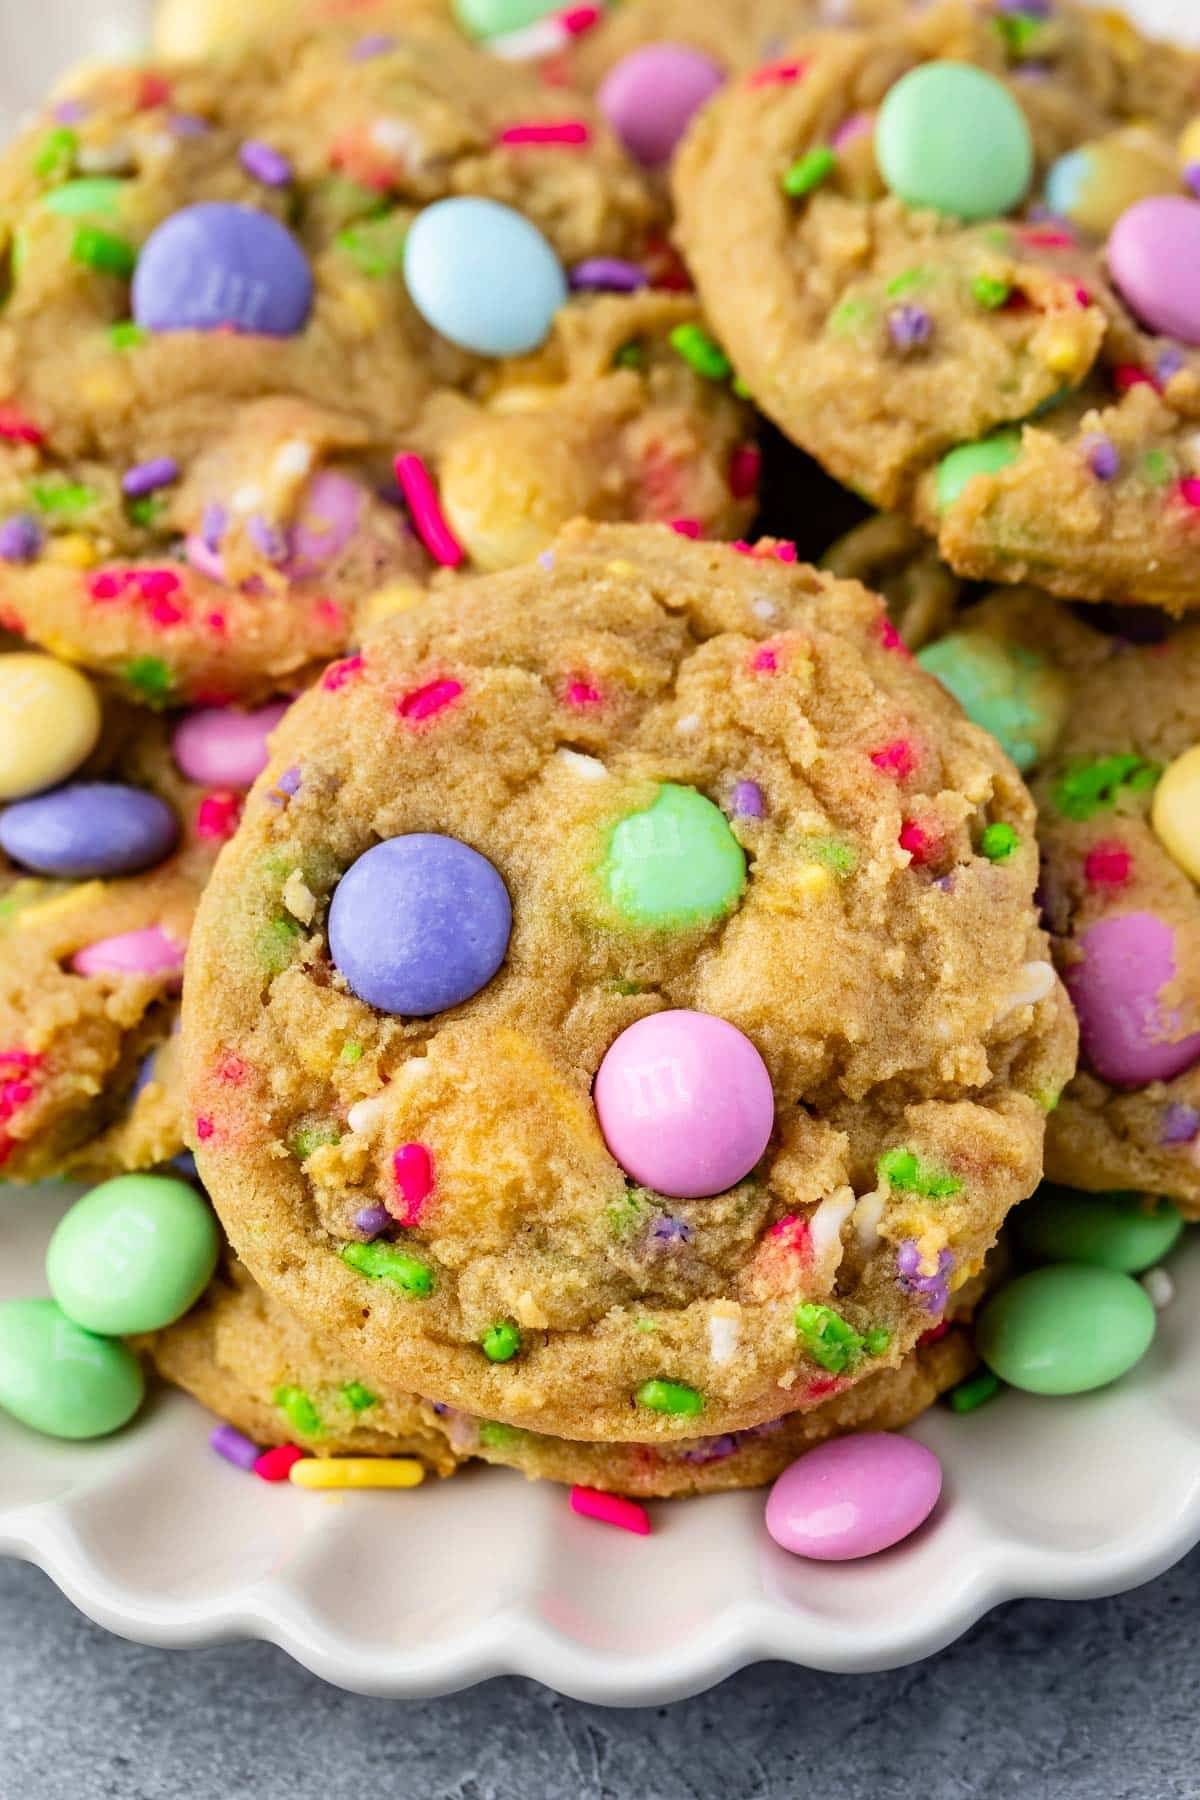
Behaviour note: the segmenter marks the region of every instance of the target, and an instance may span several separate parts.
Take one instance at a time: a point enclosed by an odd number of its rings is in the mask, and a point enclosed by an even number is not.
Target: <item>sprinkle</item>
[[[359,653],[332,663],[325,671],[321,679],[321,686],[324,691],[337,692],[361,674],[365,666],[365,658]]]
[[[580,145],[588,143],[591,137],[590,128],[582,119],[545,122],[529,121],[506,127],[497,134],[496,142],[507,145]]]
[[[124,279],[132,275],[137,259],[136,252],[125,239],[95,226],[83,225],[77,230],[71,247],[74,260],[100,273]]]
[[[292,1484],[310,1490],[378,1489],[410,1489],[421,1485],[425,1478],[424,1466],[416,1459],[404,1457],[352,1458],[347,1457],[311,1458],[293,1462],[287,1474]]]
[[[340,1133],[336,1127],[331,1125],[313,1125],[299,1128],[290,1139],[289,1148],[299,1162],[307,1162],[319,1149],[340,1143]]]
[[[198,1141],[207,1142],[213,1138],[215,1129],[212,1118],[200,1116],[195,1120],[195,1130]]]
[[[299,1436],[308,1438],[320,1436],[323,1428],[319,1413],[308,1394],[301,1387],[286,1385],[274,1390],[273,1403],[278,1410],[282,1411],[290,1424]]]
[[[648,1237],[650,1245],[654,1247],[670,1247],[690,1243],[692,1236],[692,1228],[686,1221],[669,1215],[660,1214],[653,1219],[649,1228]]]
[[[1178,491],[1183,501],[1192,509],[1200,510],[1200,478],[1194,477],[1185,477],[1179,482]]]
[[[573,681],[568,685],[565,696],[567,704],[578,709],[602,704],[603,696],[600,690],[588,680],[580,678]]]
[[[1187,165],[1184,170],[1184,181],[1194,196],[1200,197],[1200,163],[1192,162]]]
[[[569,285],[574,290],[590,290],[630,292],[643,288],[648,284],[648,275],[641,266],[633,262],[612,257],[593,257],[576,264],[569,272]]]
[[[255,1474],[266,1482],[278,1483],[289,1479],[292,1469],[303,1460],[309,1460],[304,1451],[294,1444],[284,1444],[267,1450],[260,1455],[253,1466]]]
[[[268,562],[277,565],[287,560],[290,550],[287,534],[281,527],[259,514],[254,514],[247,520],[246,531],[251,543]]]
[[[994,1398],[1001,1390],[1001,1382],[995,1374],[985,1369],[957,1385],[947,1396],[949,1407],[957,1414],[968,1414]]]
[[[350,1410],[357,1415],[378,1404],[378,1396],[358,1381],[352,1381],[343,1384],[340,1390],[341,1397]]]
[[[16,514],[0,523],[0,561],[11,563],[23,563],[31,561],[37,556],[43,541],[43,533],[37,521],[30,514]]]
[[[766,64],[751,72],[746,79],[746,85],[753,89],[779,84],[787,85],[798,81],[803,75],[806,65],[803,61],[775,61]]]
[[[117,321],[107,329],[109,341],[114,350],[125,351],[139,347],[149,342],[151,333],[131,320]]]
[[[376,1238],[388,1229],[392,1222],[390,1215],[384,1207],[376,1205],[362,1209],[355,1214],[353,1222],[355,1229],[369,1240]]]
[[[1056,977],[1052,964],[1045,961],[1031,961],[1023,964],[1017,987],[1007,998],[1000,1016],[1024,1006],[1037,1005],[1054,990]]]
[[[360,62],[367,61],[388,53],[396,46],[397,40],[393,35],[382,33],[371,33],[365,35],[352,45],[348,54],[351,62]]]
[[[908,1292],[924,1296],[930,1310],[939,1315],[945,1311],[949,1295],[948,1282],[953,1266],[953,1257],[949,1249],[942,1249],[938,1255],[936,1269],[930,1274],[922,1273],[920,1253],[915,1239],[905,1239],[897,1250],[897,1270],[901,1286]]]
[[[1089,886],[1119,888],[1128,882],[1132,869],[1132,855],[1128,848],[1118,840],[1105,840],[1091,847],[1084,860],[1084,877]]]
[[[807,1301],[796,1308],[794,1325],[802,1346],[809,1357],[829,1373],[837,1375],[854,1366],[864,1354],[877,1354],[887,1347],[891,1337],[885,1330],[877,1329],[861,1334],[829,1306]]]
[[[174,113],[169,116],[166,122],[168,131],[174,136],[185,139],[194,139],[209,135],[212,129],[211,123],[199,115],[184,113]]]
[[[995,822],[985,827],[980,840],[980,852],[990,862],[1002,862],[1014,853],[1019,843],[1019,837],[1014,828],[1006,822]]]
[[[1157,382],[1148,372],[1134,365],[1123,364],[1115,366],[1112,373],[1113,383],[1118,393],[1123,395],[1135,387],[1142,385],[1148,385],[1157,389]]]
[[[899,654],[906,659],[911,659],[912,653],[904,642],[894,623],[885,613],[880,613],[875,627],[881,646],[887,651]]]
[[[636,1390],[635,1399],[638,1404],[652,1411],[675,1416],[696,1416],[702,1412],[704,1405],[703,1397],[698,1391],[684,1383],[665,1379],[653,1379],[645,1382]]]
[[[290,160],[280,152],[261,140],[250,139],[242,143],[239,152],[239,160],[244,170],[255,179],[269,187],[286,187],[293,179],[293,169]]]
[[[768,646],[764,646],[758,649],[751,657],[750,667],[753,672],[760,673],[776,673],[779,666],[777,651]]]
[[[507,1363],[517,1355],[521,1347],[521,1333],[516,1324],[510,1321],[503,1321],[491,1326],[484,1334],[480,1342],[480,1346],[488,1360],[494,1363]]]
[[[372,1243],[343,1245],[338,1254],[347,1266],[371,1280],[381,1280],[398,1291],[411,1296],[426,1296],[433,1290],[433,1275],[428,1265],[419,1258],[394,1246]]]
[[[1183,1103],[1171,1103],[1165,1108],[1159,1140],[1164,1143],[1192,1143],[1200,1133],[1200,1109]]]
[[[402,1226],[413,1227],[419,1222],[424,1204],[434,1188],[434,1178],[432,1158],[428,1149],[420,1143],[409,1143],[397,1149],[392,1156],[393,1181],[398,1192],[397,1204],[388,1209]]]
[[[917,768],[920,760],[918,752],[910,741],[898,738],[870,754],[870,762],[882,772],[899,780],[907,779]]]
[[[44,433],[23,413],[17,407],[0,405],[0,439],[39,447],[44,441]]]
[[[741,780],[736,783],[733,791],[731,807],[733,817],[763,818],[765,811],[765,803],[762,791],[758,784],[751,780]]]
[[[1012,293],[1012,286],[1002,278],[986,275],[979,275],[971,281],[971,294],[976,303],[986,310],[997,310],[1006,304]]]
[[[1146,1271],[1141,1277],[1141,1284],[1151,1301],[1156,1311],[1164,1310],[1174,1300],[1176,1292],[1174,1281],[1166,1268],[1159,1266]]]
[[[732,495],[738,499],[749,498],[757,492],[762,466],[762,454],[757,444],[747,443],[736,447],[731,456],[729,467],[729,484]]]
[[[694,518],[680,517],[670,521],[670,529],[677,534],[693,541],[699,540],[703,536],[701,522]]]
[[[1182,352],[1173,347],[1168,347],[1158,354],[1155,361],[1155,371],[1158,381],[1165,386],[1175,374],[1181,372],[1186,365],[1186,360]]]
[[[605,766],[599,759],[565,748],[559,748],[555,753],[557,760],[571,773],[580,778],[587,780],[599,780],[607,777],[608,772]]]
[[[784,193],[791,198],[803,197],[823,183],[834,170],[837,160],[836,152],[827,146],[819,146],[806,151],[786,170],[781,183]]]
[[[933,320],[927,309],[913,304],[903,304],[890,309],[887,315],[887,328],[892,343],[899,350],[904,352],[925,346],[931,340],[933,333]]]
[[[1107,482],[1115,478],[1120,471],[1120,454],[1110,438],[1099,435],[1084,437],[1082,446],[1088,467],[1099,480]]]
[[[209,1440],[210,1447],[230,1463],[246,1472],[253,1471],[262,1454],[261,1448],[231,1425],[222,1423],[210,1433]]]
[[[1085,822],[1101,811],[1113,810],[1124,793],[1144,793],[1156,784],[1160,773],[1158,765],[1149,762],[1132,752],[1072,763],[1051,790],[1054,803],[1062,815],[1077,822]]]
[[[67,98],[56,103],[51,112],[56,121],[63,124],[74,124],[82,122],[88,115],[89,107],[84,101],[78,98]]]
[[[242,804],[241,796],[228,790],[210,792],[203,797],[196,814],[196,830],[199,837],[209,840],[226,841],[234,835],[241,816]]]
[[[172,457],[160,457],[132,467],[123,476],[121,485],[124,495],[135,498],[147,495],[178,480],[180,472],[179,463]]]
[[[32,165],[35,176],[46,181],[65,179],[71,172],[79,146],[78,135],[61,121],[58,126],[46,134],[35,152]]]
[[[569,1501],[571,1509],[577,1515],[595,1520],[641,1536],[648,1536],[651,1531],[650,1519],[644,1507],[626,1498],[577,1485],[573,1485],[570,1491]]]
[[[718,344],[703,327],[694,322],[686,322],[676,327],[670,332],[668,340],[672,347],[694,371],[706,379],[714,381],[724,381],[733,373],[732,365]]]
[[[941,841],[937,834],[916,820],[908,819],[903,822],[898,837],[899,846],[910,854],[914,865],[923,866],[933,861],[940,851]]]
[[[920,1160],[914,1151],[904,1148],[894,1148],[882,1154],[877,1163],[877,1172],[894,1191],[915,1193],[924,1197],[938,1199],[947,1198],[961,1191],[963,1184],[959,1178]]]
[[[301,785],[301,775],[298,767],[294,766],[284,771],[277,785],[280,792],[288,796],[293,796],[299,789]]]
[[[432,682],[402,697],[396,709],[400,716],[414,722],[422,722],[448,707],[464,692],[463,684],[451,678]]]
[[[395,458],[395,474],[418,535],[434,560],[444,567],[457,568],[464,559],[464,552],[451,530],[442,512],[433,481],[425,464],[420,457],[411,453],[402,453]]]
[[[145,71],[139,77],[136,103],[139,110],[150,110],[163,105],[171,98],[172,84],[165,76],[153,71]]]
[[[737,1349],[740,1333],[739,1317],[715,1312],[708,1321],[709,1352],[711,1361],[718,1366],[724,1366],[733,1360]]]

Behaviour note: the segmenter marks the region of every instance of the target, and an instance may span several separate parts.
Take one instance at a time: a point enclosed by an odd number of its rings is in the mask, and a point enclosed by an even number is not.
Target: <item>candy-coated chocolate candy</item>
[[[917,661],[940,681],[958,701],[971,720],[993,734],[1020,770],[1030,769],[1053,748],[1066,718],[1067,688],[1064,677],[1041,655],[1021,645],[1007,643],[987,632],[966,630],[949,634],[917,652]]]
[[[1127,1274],[1104,1267],[1058,1263],[1026,1273],[988,1301],[976,1324],[976,1345],[983,1360],[1004,1382],[1028,1392],[1047,1395],[1076,1394],[1104,1386],[1133,1368],[1149,1347],[1155,1333],[1155,1308],[1143,1288]]]
[[[145,790],[114,783],[80,782],[13,804],[0,817],[0,847],[13,861],[42,875],[72,879],[116,876],[141,871],[163,860],[176,845],[179,828],[174,811],[163,799]]]
[[[1175,1245],[1183,1230],[1183,1220],[1174,1207],[1165,1202],[1149,1202],[1146,1196],[1134,1193],[1087,1193],[1046,1184],[1013,1214],[1018,1241],[1026,1256],[1038,1261],[1082,1263],[1136,1275],[1161,1261]]]
[[[1101,1078],[1117,1086],[1134,1088],[1179,1075],[1200,1059],[1200,1032],[1181,1035],[1179,1013],[1160,997],[1176,976],[1175,936],[1165,921],[1146,911],[1101,918],[1082,933],[1075,945],[1080,959],[1068,965],[1063,974],[1079,1019],[1082,1056]]]
[[[877,161],[887,186],[907,204],[970,220],[1006,213],[1020,202],[1029,187],[1034,165],[1032,137],[1023,112],[1001,82],[984,71],[959,62],[931,62],[911,70],[890,89],[877,116],[875,143]]]
[[[122,1427],[137,1411],[144,1395],[144,1376],[137,1358],[120,1342],[94,1335],[72,1322],[52,1299],[35,1299],[0,1302],[0,1407],[34,1430],[56,1437],[79,1440],[104,1436]]]
[[[268,763],[267,739],[287,711],[288,702],[279,702],[247,713],[231,707],[198,709],[186,715],[173,735],[172,751],[179,769],[190,781],[208,787],[246,791]]]
[[[310,482],[292,532],[292,554],[287,567],[293,578],[302,580],[317,575],[345,550],[359,528],[367,495],[361,484],[335,470],[322,470]]]
[[[721,810],[697,790],[672,784],[662,785],[650,807],[625,817],[612,830],[602,877],[612,904],[625,919],[642,926],[681,927],[715,920],[732,908],[746,885],[746,858]]]
[[[1191,344],[1200,344],[1200,201],[1176,195],[1145,199],[1125,211],[1112,231],[1107,246],[1108,267],[1114,283],[1135,314],[1153,330]]]
[[[313,301],[313,276],[305,253],[291,233],[273,217],[248,206],[223,202],[205,202],[186,207],[170,216],[151,234],[138,261],[132,288],[132,314],[137,325],[156,331],[210,331],[231,327],[239,332],[288,337],[304,329]]]
[[[554,315],[567,298],[567,279],[553,248],[534,224],[513,208],[486,198],[452,197],[424,208],[411,226],[405,246],[405,278],[412,302],[432,329],[465,349],[490,357],[521,354],[539,347],[548,335]]]
[[[182,974],[186,946],[173,941],[158,925],[116,935],[96,942],[76,952],[70,961],[74,972],[87,976],[119,975],[155,977],[153,976]]]
[[[696,111],[723,85],[725,77],[721,68],[707,56],[684,44],[664,42],[647,44],[620,59],[608,73],[597,92],[597,101],[616,135],[637,160],[647,166],[658,166],[668,161]]]
[[[452,0],[455,17],[463,31],[475,39],[487,39],[520,31],[558,9],[560,0]]]
[[[200,1193],[185,1182],[164,1176],[132,1174],[118,1177],[97,1187],[72,1207],[54,1231],[47,1254],[47,1278],[52,1294],[67,1316],[84,1329],[112,1337],[162,1329],[178,1320],[199,1298],[215,1271],[221,1240],[212,1210]]]
[[[996,474],[1019,459],[1022,447],[1022,434],[1019,428],[1004,428],[985,439],[958,446],[944,457],[938,465],[936,479],[938,508],[944,512],[958,500],[971,480],[978,474]]]
[[[1171,158],[1147,135],[1125,131],[1080,147],[1061,156],[1047,172],[1044,193],[1049,210],[1094,237],[1106,237],[1126,210],[1147,197],[1177,192],[1178,178]]]
[[[774,1483],[766,1504],[766,1526],[771,1537],[785,1551],[814,1560],[844,1561],[876,1554],[910,1536],[931,1515],[941,1493],[942,1471],[937,1457],[922,1444],[894,1433],[856,1433],[818,1446],[790,1465]]]
[[[1151,818],[1154,829],[1167,852],[1192,881],[1200,883],[1200,744],[1183,753],[1171,763],[1157,784],[1153,798]]]
[[[340,880],[330,909],[329,940],[334,962],[359,998],[384,1012],[428,1017],[463,1003],[491,981],[506,956],[512,923],[511,903],[502,877],[487,859],[458,839],[420,832],[387,840],[364,852]]]
[[[744,1178],[760,1159],[770,1138],[775,1116],[771,1078],[757,1049],[738,1028],[718,1017],[690,1010],[672,1010],[649,1015],[624,1030],[605,1054],[594,1083],[594,1105],[608,1148],[625,1172],[641,1185],[669,1197],[696,1198],[722,1193]]]
[[[66,779],[86,760],[99,738],[102,712],[93,686],[78,670],[47,655],[17,653],[0,658],[0,801],[9,801],[40,792]]]

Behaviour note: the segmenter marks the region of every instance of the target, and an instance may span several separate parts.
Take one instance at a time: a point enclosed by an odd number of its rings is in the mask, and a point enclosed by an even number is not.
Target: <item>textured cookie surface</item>
[[[532,567],[477,581],[393,619],[292,709],[206,899],[194,940],[185,1007],[191,1131],[203,1176],[238,1253],[265,1288],[359,1355],[367,1371],[478,1415],[578,1438],[650,1439],[740,1429],[819,1402],[837,1379],[896,1364],[981,1262],[1006,1211],[1037,1182],[1046,1106],[1073,1068],[1073,1028],[1031,905],[1036,865],[1031,801],[1009,762],[909,660],[874,595],[790,564],[769,544],[753,554],[688,541],[661,528],[577,527]],[[725,1191],[673,1182],[676,1199],[628,1178],[602,1133],[590,1089],[615,1042],[681,1013],[734,1057],[736,1084],[712,1104],[762,1125]],[[389,869],[451,854],[476,899],[449,925],[449,953],[418,972],[439,997],[469,951],[482,957],[472,996],[387,1013],[362,999],[362,958],[417,913],[384,900],[370,929],[354,925],[355,894],[370,903],[379,848]],[[642,1119],[693,1101],[671,1055],[629,1085],[628,1104]],[[494,937],[500,883],[513,913],[507,955]],[[330,902],[351,920],[331,958]],[[694,1144],[677,1118],[669,1144],[685,1162]]]

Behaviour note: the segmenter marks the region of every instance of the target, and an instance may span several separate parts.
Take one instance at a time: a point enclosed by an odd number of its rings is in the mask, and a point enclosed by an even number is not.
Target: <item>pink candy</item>
[[[160,927],[155,926],[121,934],[101,940],[78,951],[71,959],[72,971],[85,976],[113,975],[150,976],[182,974],[186,948],[172,940]]]
[[[1156,1080],[1169,1080],[1200,1061],[1200,1032],[1181,1036],[1179,1014],[1159,997],[1176,975],[1175,939],[1171,928],[1153,913],[1132,912],[1104,918],[1089,927],[1076,942],[1082,959],[1066,968],[1065,979],[1078,1016],[1084,1058],[1101,1078],[1119,1087],[1136,1088]]]
[[[1140,200],[1122,215],[1110,235],[1106,254],[1112,279],[1135,314],[1153,330],[1191,344],[1200,344],[1200,202],[1180,195],[1164,195]]]
[[[570,1507],[576,1514],[609,1524],[637,1535],[649,1535],[651,1530],[649,1516],[643,1507],[628,1499],[605,1492],[576,1485],[570,1489]]]
[[[723,85],[725,77],[718,65],[694,49],[681,44],[662,42],[644,46],[621,59],[604,79],[598,91],[598,102],[614,132],[637,160],[647,166],[658,166],[668,161],[695,112]]]
[[[770,1076],[757,1049],[740,1030],[720,1018],[694,1011],[676,1010],[651,1015],[633,1024],[617,1038],[602,1061],[594,1086],[594,1105],[609,1150],[628,1175],[646,1187],[669,1197],[694,1198],[716,1195],[734,1186],[754,1167],[765,1150],[774,1124],[774,1102]]]
[[[841,1561],[873,1555],[905,1539],[929,1517],[940,1496],[943,1475],[937,1457],[916,1441],[890,1433],[861,1433],[824,1443],[797,1460],[775,1481],[766,1504],[766,1526],[771,1537],[785,1551],[814,1560]]]
[[[187,779],[206,787],[244,791],[250,787],[268,763],[267,739],[288,710],[288,702],[277,702],[249,713],[232,708],[204,708],[189,713],[175,730],[172,750],[180,771]]]

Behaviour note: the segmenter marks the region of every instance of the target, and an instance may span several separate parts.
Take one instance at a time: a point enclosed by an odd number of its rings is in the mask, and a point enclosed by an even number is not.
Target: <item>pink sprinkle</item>
[[[860,111],[851,114],[835,129],[830,139],[831,147],[836,150],[870,132],[873,122],[873,115],[868,112]]]
[[[362,654],[355,654],[349,657],[333,663],[324,673],[321,680],[321,689],[331,692],[337,692],[360,675],[365,666],[365,660]]]
[[[182,974],[186,947],[175,942],[157,925],[121,934],[99,941],[78,951],[71,959],[71,969],[80,975],[157,976]]]
[[[143,568],[130,572],[130,579],[135,581],[141,597],[148,601],[164,599],[177,593],[182,585],[179,574],[171,568]]]
[[[0,406],[0,439],[37,446],[44,442],[44,433],[19,408],[8,406]]]
[[[649,1516],[644,1507],[625,1498],[575,1484],[570,1491],[570,1509],[575,1513],[641,1536],[650,1535],[651,1527]]]
[[[1158,383],[1150,373],[1134,365],[1123,364],[1115,367],[1113,371],[1113,383],[1118,393],[1123,394],[1140,385],[1150,385],[1156,392],[1160,391]]]
[[[900,654],[908,660],[912,660],[912,653],[904,642],[894,624],[885,613],[880,613],[876,628],[881,645],[886,650]]]
[[[10,1068],[26,1071],[40,1067],[45,1061],[44,1053],[29,1052],[21,1049],[12,1050],[0,1050],[0,1068]]]
[[[198,1141],[207,1142],[213,1138],[215,1129],[213,1120],[209,1117],[200,1116],[195,1119],[195,1130]]]
[[[756,651],[751,660],[751,669],[756,672],[776,672],[779,666],[777,652],[768,646],[763,646]]]
[[[267,1482],[277,1483],[287,1481],[292,1467],[307,1454],[296,1445],[287,1444],[269,1449],[259,1456],[253,1465],[254,1473]]]
[[[670,529],[675,533],[691,540],[699,540],[702,535],[702,528],[699,520],[692,518],[677,518],[670,521]]]
[[[152,602],[149,614],[151,620],[160,626],[165,627],[179,623],[184,617],[183,610],[171,600],[160,598]]]
[[[501,144],[520,145],[530,144],[543,145],[558,144],[579,145],[589,142],[591,133],[587,124],[579,120],[567,120],[559,122],[526,122],[504,128],[498,135],[496,141]]]
[[[601,705],[603,697],[601,691],[586,679],[576,679],[569,684],[565,697],[568,704],[576,708]]]
[[[433,481],[423,460],[413,453],[402,453],[395,458],[395,474],[419,537],[434,560],[443,566],[453,568],[460,566],[465,554],[444,517]]]
[[[870,760],[876,768],[898,780],[907,779],[916,769],[920,759],[917,751],[910,741],[898,738],[870,754]]]
[[[1093,299],[1089,289],[1081,284],[1077,284],[1074,289],[1074,297],[1081,307],[1086,308],[1092,305]]]
[[[204,625],[216,635],[221,636],[225,635],[227,628],[227,622],[224,614],[215,611],[205,615]]]
[[[602,14],[602,9],[594,5],[583,5],[567,9],[558,15],[558,22],[570,37],[579,37],[595,26]]]
[[[1117,840],[1107,840],[1093,846],[1087,853],[1084,863],[1084,875],[1088,885],[1095,887],[1121,887],[1129,880],[1132,868],[1132,856],[1127,847]]]
[[[779,1247],[805,1260],[811,1256],[811,1231],[807,1220],[797,1215],[787,1215],[770,1226],[768,1237],[778,1241]]]
[[[463,684],[451,678],[433,682],[404,696],[396,705],[400,716],[415,722],[421,722],[443,710],[463,693]]]
[[[759,88],[771,85],[793,83],[799,80],[803,74],[807,65],[802,61],[776,61],[764,65],[751,73],[747,78],[747,86],[751,88]]]
[[[749,497],[757,491],[762,465],[762,455],[757,445],[748,443],[737,446],[732,455],[729,468],[729,484],[733,496],[740,499]]]
[[[206,794],[201,801],[196,818],[197,835],[204,839],[225,841],[234,835],[240,818],[242,802],[240,796],[228,790],[218,790]]]
[[[394,1181],[399,1195],[389,1197],[388,1211],[404,1226],[411,1227],[418,1223],[426,1200],[433,1190],[434,1180],[432,1159],[428,1149],[420,1143],[409,1143],[395,1150],[392,1160]]]
[[[236,1086],[241,1085],[249,1073],[249,1066],[242,1057],[230,1053],[217,1067],[216,1073],[219,1080],[224,1083]]]
[[[842,1379],[830,1376],[816,1378],[808,1384],[804,1391],[807,1399],[823,1398],[840,1391],[848,1384]]]
[[[0,1084],[0,1120],[7,1121],[17,1111],[34,1097],[35,1088],[29,1081],[8,1081]]]
[[[320,597],[315,602],[312,611],[314,620],[319,624],[335,631],[345,631],[345,614],[339,604],[329,597]]]
[[[1045,249],[1072,248],[1076,247],[1076,239],[1070,232],[1059,226],[1037,226],[1017,232],[1019,238],[1027,247]]]
[[[906,820],[902,825],[898,840],[901,847],[910,853],[914,864],[921,865],[930,862],[937,853],[940,846],[940,840],[931,832],[914,820]]]
[[[1181,499],[1191,508],[1200,510],[1200,478],[1194,477],[1185,477],[1178,483],[1178,491]]]
[[[89,577],[86,583],[86,588],[90,598],[96,601],[106,601],[118,598],[122,595],[129,583],[128,574],[120,574],[110,571],[102,571]]]

